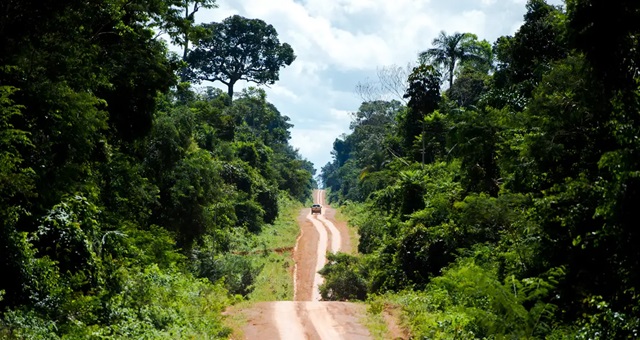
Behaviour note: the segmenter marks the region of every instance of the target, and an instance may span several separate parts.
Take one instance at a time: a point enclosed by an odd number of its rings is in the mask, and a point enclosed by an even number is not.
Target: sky
[[[335,139],[350,132],[351,113],[356,112],[364,99],[356,90],[357,85],[375,83],[380,69],[415,64],[418,53],[431,47],[432,40],[442,31],[451,34],[455,32],[469,32],[492,43],[500,36],[514,34],[522,23],[527,0],[262,0],[219,0],[217,9],[201,9],[196,15],[196,22],[219,22],[235,13],[248,18],[258,18],[275,27],[281,41],[291,44],[297,57],[291,65],[280,70],[280,81],[265,88],[268,101],[274,104],[282,115],[288,116],[292,125],[290,142],[304,158],[314,163],[319,175],[321,167],[332,160],[331,151]],[[234,90],[238,93],[243,87],[256,85],[238,83]],[[562,0],[547,0],[549,4],[562,5]],[[202,84],[223,88],[222,84]]]

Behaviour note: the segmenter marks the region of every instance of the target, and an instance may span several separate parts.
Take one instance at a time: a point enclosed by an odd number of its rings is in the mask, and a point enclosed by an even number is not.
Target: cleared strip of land
[[[278,339],[363,340],[372,338],[368,330],[359,323],[366,311],[365,305],[345,302],[322,301],[318,287],[324,282],[322,276],[317,273],[325,264],[327,251],[336,252],[342,250],[345,244],[349,246],[348,233],[342,224],[339,229],[332,220],[335,213],[330,207],[324,205],[324,190],[319,190],[314,193],[314,203],[323,205],[321,215],[312,215],[309,208],[302,210],[298,219],[301,231],[294,249],[295,266],[293,270],[295,290],[294,301],[279,301],[258,303],[245,312],[249,319],[244,329],[244,339]]]

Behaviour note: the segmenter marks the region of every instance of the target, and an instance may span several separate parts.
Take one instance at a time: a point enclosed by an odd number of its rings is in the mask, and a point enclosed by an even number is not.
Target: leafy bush
[[[108,327],[103,328],[103,334],[112,336],[114,338],[148,336],[159,338],[217,338],[228,335],[228,330],[221,325],[221,312],[229,303],[226,290],[219,284],[213,284],[203,279],[195,279],[190,275],[173,269],[166,271],[162,271],[156,266],[151,266],[139,271],[132,271],[126,274],[126,280],[122,294],[112,296],[107,305],[111,306],[109,317]]]
[[[264,211],[260,204],[254,201],[250,200],[245,201],[236,203],[235,207],[235,211],[238,221],[237,220],[238,226],[245,228],[249,231],[255,233],[259,233],[261,229],[263,223],[263,219]]]
[[[324,278],[324,282],[319,288],[323,300],[364,300],[367,295],[367,286],[364,274],[365,271],[360,258],[344,253],[327,254],[327,263],[319,272]]]
[[[0,327],[0,334],[3,338],[52,339],[64,338],[77,339],[97,338],[106,339],[138,338],[143,337],[149,339],[176,339],[215,338],[226,337],[230,331],[221,324],[221,312],[229,303],[226,290],[219,284],[214,285],[205,280],[199,280],[175,269],[162,270],[153,265],[145,268],[122,269],[119,273],[123,281],[122,291],[117,294],[110,294],[97,298],[89,296],[76,295],[77,303],[67,299],[64,309],[68,313],[64,318],[54,319],[35,311],[17,309],[7,311]]]
[[[12,311],[9,311],[4,314],[4,318],[0,324],[0,338],[7,339],[22,339],[45,340],[55,340],[60,338],[56,333],[57,328],[56,323],[52,320],[42,317],[33,311],[27,311],[16,310]]]
[[[215,255],[212,251],[202,250],[194,252],[194,264],[196,276],[206,278],[212,283],[221,282],[231,294],[238,294],[245,297],[251,293],[254,289],[253,285],[262,268],[255,265],[250,257],[230,253],[221,255]]]
[[[390,299],[401,305],[414,338],[442,339],[511,338],[536,338],[551,334],[558,329],[558,323],[555,319],[556,306],[550,302],[559,279],[565,274],[561,268],[551,271],[543,278],[530,278],[519,280],[514,277],[508,277],[504,282],[498,281],[496,266],[489,264],[480,265],[470,258],[462,258],[441,275],[433,279],[424,291],[407,290],[394,294],[371,298],[372,305],[380,304],[379,299]],[[554,334],[561,335],[570,332],[566,329]]]
[[[99,210],[96,205],[83,196],[77,195],[66,198],[50,210],[31,239],[39,250],[37,255],[47,257],[55,261],[60,273],[66,276],[72,281],[80,280],[79,286],[71,287],[75,289],[82,287],[95,286],[99,283],[100,265],[99,251],[100,243],[98,219]]]
[[[640,336],[640,320],[635,316],[625,313],[613,310],[610,305],[600,297],[595,296],[588,299],[587,304],[594,310],[585,319],[578,322],[576,335],[575,339],[594,339],[598,338],[607,339],[638,339]],[[640,303],[634,307],[640,309]]]

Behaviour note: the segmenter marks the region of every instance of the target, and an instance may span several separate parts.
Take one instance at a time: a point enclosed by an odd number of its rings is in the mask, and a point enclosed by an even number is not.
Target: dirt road
[[[312,215],[308,208],[302,210],[298,218],[301,232],[294,250],[295,265],[293,275],[295,289],[293,301],[280,301],[259,303],[245,313],[249,322],[243,329],[245,339],[314,339],[349,340],[372,339],[368,331],[359,321],[365,313],[365,307],[360,304],[341,302],[322,302],[318,288],[322,283],[322,278],[317,272],[326,264],[326,252],[351,252],[351,245],[346,223],[334,220],[335,210],[325,203],[324,190],[315,190],[314,195],[314,202],[323,206],[321,215]]]
[[[329,251],[334,253],[340,251],[342,243],[341,242],[342,237],[340,232],[331,221],[325,218],[322,214],[326,213],[327,207],[324,207],[322,213],[314,215],[310,212],[305,218],[311,222],[319,236],[317,244],[316,257],[315,273],[312,286],[312,301],[320,301],[321,299],[319,287],[323,282],[322,276],[318,273],[324,266],[326,262],[326,252]],[[324,190],[316,190],[315,195],[314,202],[321,205],[324,205]],[[304,281],[296,281],[296,282],[304,283]],[[294,300],[295,298],[295,291],[294,293]]]

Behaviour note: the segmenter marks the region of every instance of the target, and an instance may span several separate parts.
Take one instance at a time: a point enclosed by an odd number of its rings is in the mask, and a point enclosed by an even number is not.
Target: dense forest
[[[343,254],[330,256],[330,265],[322,270],[327,280],[321,292],[328,299],[368,299],[373,310],[382,311],[389,303],[401,306],[414,338],[429,339],[524,338],[609,339],[634,339],[640,337],[640,232],[637,213],[640,192],[640,1],[566,0],[566,6],[555,7],[542,0],[528,0],[522,26],[511,36],[502,36],[491,44],[471,33],[442,33],[418,55],[417,65],[408,76],[403,94],[394,100],[367,99],[353,115],[350,133],[334,140],[332,161],[324,166],[320,175],[332,201],[344,205],[353,225],[358,228],[360,257]],[[381,77],[382,87],[393,88],[392,77]]]
[[[289,44],[279,42],[275,28],[260,20],[233,16],[221,22],[196,25],[194,17],[200,8],[215,8],[215,0],[50,1],[7,0],[0,7],[0,277],[0,338],[34,339],[181,338],[201,339],[225,337],[228,331],[221,323],[221,311],[235,299],[249,293],[258,268],[248,259],[233,254],[234,244],[248,240],[277,218],[283,205],[307,201],[314,186],[314,167],[289,144],[291,123],[267,99],[264,91],[253,87],[234,94],[233,86],[239,79],[258,84],[274,84],[280,69],[294,62],[295,55]],[[204,80],[220,81],[229,91],[194,86]],[[169,43],[180,47],[181,54],[169,52]]]

